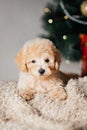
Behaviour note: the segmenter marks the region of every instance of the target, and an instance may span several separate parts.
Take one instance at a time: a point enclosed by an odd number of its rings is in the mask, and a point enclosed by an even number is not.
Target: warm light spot
[[[51,13],[51,10],[49,8],[45,8],[44,11],[46,13]]]
[[[49,19],[48,22],[48,23],[52,24],[50,23],[53,23],[53,19]]]
[[[64,35],[63,38],[65,41],[67,39],[67,35]]]
[[[68,15],[67,17],[65,14],[64,19],[68,19]]]

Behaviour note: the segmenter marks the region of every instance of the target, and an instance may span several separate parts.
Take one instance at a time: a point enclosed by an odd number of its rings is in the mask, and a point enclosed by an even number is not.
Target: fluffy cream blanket
[[[67,100],[63,101],[53,101],[49,99],[47,95],[37,94],[36,95],[31,101],[27,102],[22,99],[18,96],[16,85],[17,87],[17,82],[15,81],[10,81],[6,82],[4,81],[0,81],[0,130],[86,130],[87,128],[87,77],[83,77],[85,78],[80,78],[77,80],[73,80],[71,79],[66,86],[66,90],[68,94],[68,96]]]

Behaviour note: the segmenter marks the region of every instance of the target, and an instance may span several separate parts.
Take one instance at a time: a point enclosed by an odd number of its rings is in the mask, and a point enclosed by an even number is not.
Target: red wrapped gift
[[[82,52],[82,76],[87,75],[87,34],[81,34],[80,37],[80,42],[81,40],[80,44]]]

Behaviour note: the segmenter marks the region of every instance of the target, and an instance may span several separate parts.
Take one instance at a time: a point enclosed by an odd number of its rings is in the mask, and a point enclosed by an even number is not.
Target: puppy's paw
[[[30,100],[34,98],[34,94],[36,94],[31,90],[26,91],[28,90],[21,90],[20,89],[19,94],[22,98],[26,100]]]
[[[67,94],[65,90],[64,89],[60,92],[59,99],[59,100],[63,100],[67,99]]]
[[[63,89],[59,89],[61,90],[58,90],[52,93],[52,99],[57,100],[65,100],[67,98],[67,94],[65,90]]]

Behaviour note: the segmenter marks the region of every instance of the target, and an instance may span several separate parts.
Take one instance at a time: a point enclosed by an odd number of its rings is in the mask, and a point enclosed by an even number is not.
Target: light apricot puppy
[[[19,52],[16,59],[18,66],[21,72],[20,73],[18,84],[18,89],[20,96],[24,98],[25,100],[29,100],[29,99],[33,98],[34,94],[37,93],[44,93],[48,94],[51,99],[54,99],[63,100],[67,98],[66,90],[65,92],[63,81],[59,78],[58,74],[59,66],[60,68],[61,57],[60,53],[56,48],[51,41],[46,39],[41,38],[37,38],[39,39],[32,40],[25,43],[23,47]]]

